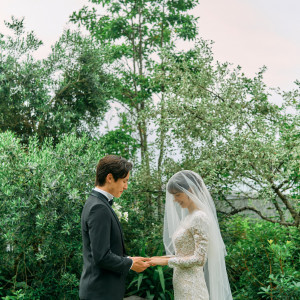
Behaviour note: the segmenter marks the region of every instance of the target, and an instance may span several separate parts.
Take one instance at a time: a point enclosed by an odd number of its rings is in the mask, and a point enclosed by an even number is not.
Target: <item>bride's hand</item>
[[[151,266],[162,265],[167,265],[168,263],[169,257],[161,256],[160,257],[158,256],[154,257],[151,257],[149,262]]]

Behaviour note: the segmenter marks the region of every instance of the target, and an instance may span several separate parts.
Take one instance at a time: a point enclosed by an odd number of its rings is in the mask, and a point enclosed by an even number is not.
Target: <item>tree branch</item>
[[[70,87],[73,85],[77,84],[78,83],[86,81],[85,79],[79,80],[78,78],[78,80],[71,82],[64,87],[60,90],[59,90],[57,94],[55,94],[55,96],[51,99],[50,100],[48,104],[48,105],[50,104],[51,105],[53,101],[59,97],[57,96],[59,96],[64,92]]]
[[[284,216],[283,212],[280,207],[277,201],[275,200],[277,199],[273,199],[272,202],[274,205],[279,214],[281,222],[282,222],[286,221],[284,220]]]
[[[300,215],[293,207],[284,194],[280,191],[278,185],[277,188],[272,180],[270,180],[271,185],[272,183],[272,188],[285,205],[290,212],[292,216],[295,221],[295,226],[297,226],[298,228],[300,221]]]
[[[282,225],[289,226],[297,226],[296,221],[295,223],[287,222],[282,222],[280,219],[280,221],[269,218],[263,215],[260,211],[253,207],[247,206],[240,208],[237,209],[237,208],[230,212],[225,212],[218,210],[218,212],[227,215],[234,215],[240,212],[248,210],[253,211],[257,214],[263,219],[269,222],[276,223],[278,223]]]

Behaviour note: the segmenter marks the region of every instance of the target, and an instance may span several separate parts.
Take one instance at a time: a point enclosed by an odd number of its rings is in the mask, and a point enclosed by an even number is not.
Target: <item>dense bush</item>
[[[292,227],[285,227],[275,224],[269,222],[253,220],[248,218],[235,217],[223,221],[221,225],[228,253],[227,260],[227,268],[234,297],[235,300],[244,299],[282,299],[287,300],[300,299],[300,277],[299,268],[300,242],[299,229]]]
[[[73,135],[62,137],[59,143],[53,146],[52,141],[48,139],[41,147],[33,137],[27,146],[23,146],[18,138],[9,132],[0,134],[0,298],[7,300],[18,299],[77,299],[79,281],[82,265],[82,254],[80,230],[80,216],[83,205],[94,183],[94,171],[98,159],[105,154],[102,142],[85,137],[77,138]],[[299,294],[299,233],[297,228],[291,227],[287,228],[276,224],[237,217],[223,219],[220,224],[223,237],[228,249],[227,268],[234,299],[299,299]],[[128,221],[122,218],[128,255],[144,255],[149,256],[163,254],[162,235],[162,222],[158,219],[148,219],[138,203],[145,194],[139,192],[142,188],[137,177],[138,171],[133,177],[128,191],[119,200],[115,208],[121,218],[128,211]],[[140,274],[130,272],[128,278],[127,295],[135,294],[152,299],[173,299],[172,282],[172,269],[165,267],[153,267]]]
[[[232,292],[234,300],[245,299],[275,299],[290,300],[299,299],[300,295],[299,250],[300,239],[298,229],[294,227],[285,227],[272,223],[239,216],[223,219],[220,223],[223,238],[227,246],[227,251],[226,264]],[[154,267],[146,270],[143,275],[131,273],[128,278],[128,284],[127,295],[135,294],[150,299],[173,299],[172,274],[173,270],[167,267],[160,268]],[[149,238],[141,239],[137,242],[144,246],[138,255],[161,255],[163,252],[161,238],[156,232],[156,238],[151,246]],[[129,219],[127,226],[130,226],[131,220]],[[152,250],[154,244],[157,250]],[[135,229],[137,235],[138,229]]]
[[[82,261],[82,255],[80,229],[80,217],[83,204],[94,183],[94,172],[97,161],[104,153],[100,142],[88,140],[84,137],[79,139],[72,135],[63,137],[59,143],[54,147],[51,140],[46,141],[40,148],[35,138],[31,139],[28,146],[24,147],[14,135],[9,133],[3,133],[0,137],[0,193],[1,201],[0,212],[1,216],[0,220],[1,270],[0,277],[2,289],[0,295],[5,296],[22,288],[26,299],[58,299],[62,298],[71,299],[76,299],[78,292],[78,285]]]

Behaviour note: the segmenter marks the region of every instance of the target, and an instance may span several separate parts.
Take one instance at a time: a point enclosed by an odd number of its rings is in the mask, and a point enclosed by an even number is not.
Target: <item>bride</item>
[[[232,300],[232,297],[227,275],[225,263],[226,250],[221,236],[214,203],[201,177],[197,173],[186,170],[179,172],[172,176],[167,185],[166,198],[164,228],[164,236],[163,238],[167,256],[157,257],[152,257],[150,263],[152,266],[157,265],[167,265],[172,268],[174,268],[173,281],[175,300]]]

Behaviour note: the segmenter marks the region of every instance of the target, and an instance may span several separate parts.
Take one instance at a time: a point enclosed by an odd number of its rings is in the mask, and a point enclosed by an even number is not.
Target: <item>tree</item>
[[[247,78],[241,71],[240,66],[232,71],[228,64],[214,63],[210,47],[205,41],[200,41],[196,48],[183,56],[171,54],[165,56],[169,67],[165,83],[168,102],[168,110],[171,121],[170,129],[174,137],[181,142],[178,146],[183,157],[180,165],[173,163],[173,169],[188,168],[198,171],[205,179],[214,194],[227,203],[230,211],[225,214],[231,215],[247,210],[251,210],[267,221],[288,226],[299,226],[300,218],[297,206],[299,191],[299,162],[300,154],[299,131],[299,89],[288,93],[282,93],[284,104],[280,107],[270,102],[270,93],[263,81],[264,68],[253,78]],[[277,213],[277,217],[269,217],[253,206],[237,207],[227,198],[231,192],[247,199],[264,201],[273,207]],[[293,107],[295,113],[290,113],[286,110],[288,106]],[[291,218],[286,218],[286,211]]]
[[[0,81],[0,129],[4,131],[9,129],[17,133],[25,142],[36,133],[41,142],[47,137],[53,137],[56,143],[59,136],[65,133],[75,131],[78,135],[82,132],[91,132],[98,127],[108,107],[109,93],[113,78],[103,71],[104,55],[103,49],[93,40],[78,33],[67,30],[52,48],[52,52],[47,59],[40,60],[34,59],[33,52],[41,46],[42,42],[36,38],[33,32],[25,33],[23,21],[12,18],[11,22],[5,24],[14,32],[13,36],[1,37],[1,43],[0,66],[1,70]]]
[[[33,32],[25,34],[24,30],[23,21],[12,18],[11,23],[6,22],[6,26],[14,32],[15,37],[8,36],[5,40],[4,35],[1,34],[0,71],[0,122],[1,130],[4,131],[10,129],[16,132],[26,140],[33,132],[36,127],[36,118],[32,116],[33,109],[39,110],[39,102],[48,100],[46,86],[43,84],[46,79],[43,75],[42,66],[41,62],[33,59],[31,53],[39,48],[43,43],[36,38]]]
[[[164,110],[164,87],[152,80],[154,73],[159,69],[164,70],[164,62],[158,58],[164,46],[173,48],[175,39],[193,40],[196,35],[196,18],[186,12],[196,6],[199,0],[182,0],[178,1],[164,0],[115,0],[111,1],[103,0],[91,0],[90,2],[103,7],[100,12],[95,7],[91,9],[85,6],[78,12],[73,13],[71,20],[85,27],[93,37],[100,41],[101,45],[105,46],[111,54],[111,71],[114,76],[119,78],[113,94],[114,100],[122,104],[128,115],[128,120],[135,129],[135,134],[140,146],[140,159],[143,177],[149,186],[158,185],[155,189],[161,190],[161,168],[164,157],[166,132],[160,129],[165,117]],[[151,213],[152,202],[151,195],[147,192],[145,196],[145,211]],[[149,143],[149,137],[155,131],[158,137],[155,143]],[[157,147],[160,154],[157,163],[153,154]],[[157,129],[153,127],[153,123],[159,118]],[[153,181],[154,176],[157,180]]]
[[[129,160],[135,157],[137,151],[139,147],[136,140],[131,135],[133,130],[127,123],[127,119],[125,114],[120,114],[121,119],[122,117],[119,128],[112,130],[108,131],[105,135],[101,136],[101,142],[105,150],[106,154],[119,155]]]

